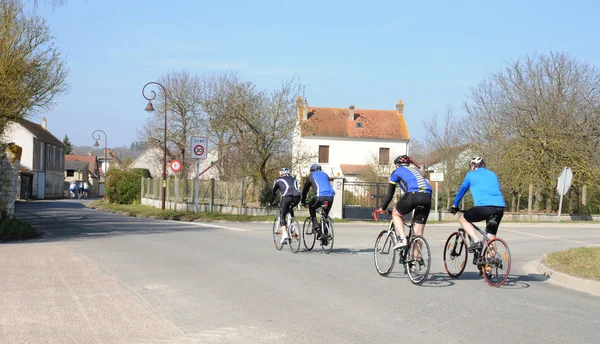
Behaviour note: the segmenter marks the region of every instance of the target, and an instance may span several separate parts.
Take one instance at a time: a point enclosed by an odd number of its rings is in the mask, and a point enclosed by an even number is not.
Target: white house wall
[[[7,142],[13,142],[22,147],[21,167],[23,167],[32,170],[33,168],[33,153],[34,145],[33,134],[26,129],[21,125],[17,123],[11,122],[8,126],[4,136],[3,140]]]
[[[338,138],[312,137],[304,137],[297,141],[302,148],[309,152],[314,152],[316,157],[315,161],[302,166],[299,172],[303,175],[308,173],[309,164],[318,162],[318,158],[319,146],[329,146],[329,164],[320,164],[325,168],[329,168],[338,169],[340,164],[353,164],[360,165],[371,164],[378,161],[380,148],[390,148],[390,164],[396,156],[408,153],[408,146],[407,142],[395,142],[387,140],[376,139]],[[294,145],[294,150],[296,150],[298,145]]]

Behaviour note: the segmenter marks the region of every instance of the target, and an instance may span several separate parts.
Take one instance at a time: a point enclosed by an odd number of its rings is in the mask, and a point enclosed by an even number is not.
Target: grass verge
[[[131,216],[144,217],[169,220],[190,221],[198,220],[209,221],[271,221],[274,219],[274,215],[257,216],[228,214],[215,212],[201,212],[197,213],[191,212],[177,212],[170,210],[164,210],[145,205],[133,204],[114,204],[101,201],[92,203],[92,206],[113,211]]]
[[[27,224],[16,219],[5,219],[0,221],[0,242],[15,241],[32,239],[40,237],[42,233],[28,224]]]
[[[571,275],[600,281],[600,247],[581,247],[558,252],[547,254],[546,259],[546,263],[555,270]]]

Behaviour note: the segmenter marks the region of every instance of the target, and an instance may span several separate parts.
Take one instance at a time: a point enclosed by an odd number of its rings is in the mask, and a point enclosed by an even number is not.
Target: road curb
[[[551,281],[556,284],[563,287],[583,292],[600,297],[600,282],[570,275],[557,271],[546,264],[546,254],[538,261],[537,270],[545,276]]]

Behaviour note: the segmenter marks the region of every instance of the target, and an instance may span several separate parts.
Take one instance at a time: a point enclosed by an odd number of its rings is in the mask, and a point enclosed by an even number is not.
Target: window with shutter
[[[319,163],[329,163],[329,146],[319,146]]]

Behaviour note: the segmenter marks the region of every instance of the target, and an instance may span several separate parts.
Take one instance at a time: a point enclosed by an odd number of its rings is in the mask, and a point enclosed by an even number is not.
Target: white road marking
[[[598,244],[593,244],[588,242],[565,239],[557,237],[550,236],[531,233],[515,230],[505,228],[501,230],[513,233],[520,234],[528,236],[540,238],[560,241],[572,243],[585,246],[591,246],[600,247],[600,245]]]

